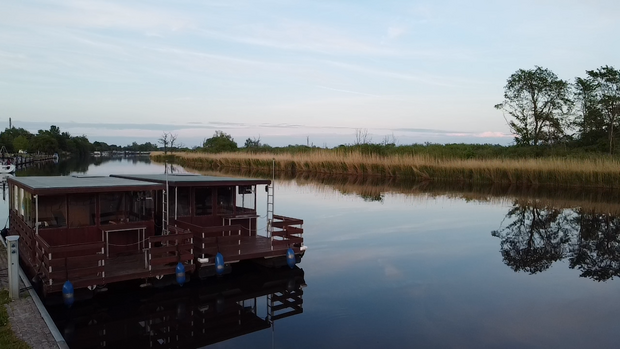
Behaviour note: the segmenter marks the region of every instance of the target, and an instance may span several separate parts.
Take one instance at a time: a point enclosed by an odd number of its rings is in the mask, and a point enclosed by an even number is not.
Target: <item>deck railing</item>
[[[272,229],[273,227],[272,236],[272,246],[280,246],[284,245],[290,247],[300,247],[303,242],[303,227],[302,229],[303,220],[274,214],[273,216]]]
[[[17,217],[17,215],[12,209],[9,214],[10,221],[9,223],[12,228],[13,232],[16,233],[20,237],[19,250],[21,258],[28,260],[31,265],[37,264],[35,249],[36,242],[34,239],[34,229],[26,224],[21,218]]]
[[[148,238],[148,247],[145,251],[145,263],[149,270],[154,270],[162,268],[168,268],[167,265],[179,263],[180,262],[186,265],[186,270],[193,267],[194,253],[194,234],[181,228],[170,226],[169,228],[171,235],[152,236]]]
[[[231,225],[221,226],[203,227],[178,220],[174,222],[178,228],[192,233],[194,237],[194,242],[195,254],[200,255],[203,259],[207,256],[214,256],[221,250],[231,246],[237,246],[241,244],[241,239],[244,229],[241,225]]]
[[[98,285],[105,282],[105,258],[104,249],[105,245],[103,241],[88,243],[83,243],[67,245],[50,246],[40,235],[34,235],[36,242],[35,251],[37,260],[40,261],[40,266],[37,272],[41,273],[46,288],[57,290],[62,287],[65,281],[70,280],[75,288]]]

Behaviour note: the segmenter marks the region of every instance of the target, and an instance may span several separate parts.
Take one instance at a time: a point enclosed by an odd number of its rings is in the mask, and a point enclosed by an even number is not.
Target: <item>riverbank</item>
[[[620,161],[611,158],[581,159],[547,158],[525,159],[442,159],[424,155],[396,155],[388,156],[368,155],[357,152],[345,153],[326,150],[319,150],[311,152],[294,154],[244,153],[221,153],[215,154],[191,152],[169,154],[165,156],[161,151],[150,154],[154,161],[172,161],[182,166],[202,170],[235,169],[235,170],[271,173],[272,168],[277,172],[330,174],[364,176],[375,176],[387,178],[404,178],[422,181],[456,181],[478,183],[579,187],[620,188]]]
[[[46,349],[69,348],[56,341],[45,321],[42,317],[34,299],[31,294],[27,291],[28,287],[20,279],[20,298],[15,300],[9,299],[8,286],[8,278],[7,271],[8,265],[6,248],[0,240],[0,270],[4,271],[0,275],[0,348],[8,348],[25,349],[29,348]]]

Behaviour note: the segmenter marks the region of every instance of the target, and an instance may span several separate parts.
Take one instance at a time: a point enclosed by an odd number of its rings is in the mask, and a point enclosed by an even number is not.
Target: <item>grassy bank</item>
[[[395,155],[385,156],[356,152],[346,153],[329,150],[315,150],[311,152],[291,154],[281,153],[277,154],[227,153],[212,154],[204,153],[177,153],[164,157],[163,153],[152,153],[153,160],[162,162],[166,159],[187,167],[206,170],[213,169],[232,169],[270,173],[274,159],[276,172],[299,173],[315,173],[396,178],[405,178],[426,181],[459,181],[477,183],[500,183],[504,184],[614,188],[620,187],[620,160],[602,157],[594,159],[573,158],[487,159],[438,158],[427,155]]]
[[[5,289],[0,290],[0,348],[5,348],[26,349],[30,348],[25,342],[15,336],[10,327],[8,313],[6,309],[6,305],[10,302],[9,292]]]

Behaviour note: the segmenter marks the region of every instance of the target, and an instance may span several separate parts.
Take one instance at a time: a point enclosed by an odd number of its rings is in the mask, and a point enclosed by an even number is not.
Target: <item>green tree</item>
[[[511,116],[514,120],[507,120],[508,125],[515,136],[515,142],[519,145],[538,145],[542,142],[547,143],[554,143],[564,137],[568,124],[568,115],[572,107],[569,85],[566,81],[559,79],[552,71],[537,66],[534,70],[519,69],[509,77],[504,89],[504,101],[494,106]]]
[[[596,99],[603,116],[607,130],[609,146],[609,153],[613,154],[613,144],[615,128],[618,122],[618,117],[620,113],[620,71],[610,66],[604,66],[595,70],[585,71],[596,88],[595,91]]]
[[[100,151],[100,152],[104,151],[108,151],[110,147],[107,143],[103,142],[96,141],[92,143],[94,151]]]
[[[33,137],[30,141],[28,152],[35,153],[52,154],[57,153],[58,149],[58,144],[56,140],[53,136],[46,132],[41,132]]]
[[[260,137],[258,138],[247,138],[245,142],[244,147],[249,149],[250,148],[257,148],[261,147]]]
[[[20,135],[14,139],[13,142],[13,148],[18,151],[21,150],[27,150],[29,146],[29,141],[24,135]]]
[[[583,78],[577,77],[573,85],[574,95],[574,99],[577,107],[577,111],[574,123],[577,129],[577,135],[581,145],[596,145],[602,137],[603,140],[607,137],[604,130],[604,119],[599,106],[596,94],[596,84],[591,78]]]
[[[93,150],[94,152],[94,148],[85,135],[74,137],[71,138],[71,143],[70,147],[73,149],[72,153],[80,157],[88,157]]]
[[[212,137],[204,140],[203,145],[203,150],[207,152],[217,153],[220,152],[235,152],[238,148],[237,144],[234,140],[231,135],[224,133],[223,131],[217,130]]]
[[[22,128],[12,128],[6,128],[4,132],[0,133],[0,145],[5,147],[9,153],[16,153],[19,149],[14,149],[14,139],[22,135],[29,141],[33,136],[30,132]],[[27,150],[26,148],[22,150]]]

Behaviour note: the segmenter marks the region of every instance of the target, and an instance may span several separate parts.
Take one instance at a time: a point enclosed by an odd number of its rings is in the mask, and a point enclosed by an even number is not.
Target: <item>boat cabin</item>
[[[153,193],[162,189],[162,185],[150,182],[143,182],[111,177],[12,177],[8,179],[10,198],[9,210],[10,224],[10,235],[20,235],[20,256],[30,276],[36,275],[43,280],[43,289],[46,293],[60,291],[66,280],[71,280],[75,288],[88,287],[150,275],[151,271],[145,263],[145,250],[149,237],[155,236]]]

